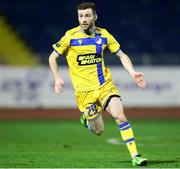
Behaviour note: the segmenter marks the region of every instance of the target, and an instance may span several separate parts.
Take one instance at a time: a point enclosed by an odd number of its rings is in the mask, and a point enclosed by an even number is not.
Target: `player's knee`
[[[93,131],[93,133],[99,136],[102,135],[102,134],[104,130],[103,128],[95,128],[91,131]]]
[[[115,118],[117,122],[118,121],[120,123],[126,122],[127,120],[126,116],[124,115],[120,115]]]
[[[102,136],[103,130],[104,129],[98,129],[94,131],[96,135],[100,136],[101,134]]]

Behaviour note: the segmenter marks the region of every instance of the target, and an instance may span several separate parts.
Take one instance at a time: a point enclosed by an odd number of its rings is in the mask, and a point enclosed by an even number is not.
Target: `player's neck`
[[[90,36],[91,35],[95,33],[96,28],[93,24],[93,26],[87,30],[83,30],[81,27],[81,31],[86,34]]]

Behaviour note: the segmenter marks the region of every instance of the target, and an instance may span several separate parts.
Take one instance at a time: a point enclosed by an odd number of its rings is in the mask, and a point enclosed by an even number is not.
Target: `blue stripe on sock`
[[[126,130],[132,127],[131,126],[129,123],[129,126],[119,129],[122,130]]]
[[[121,129],[122,129],[129,126],[131,124],[129,122],[125,122],[123,123],[118,126],[120,130]]]
[[[126,140],[124,140],[125,143],[129,143],[135,141],[135,138],[134,137]]]

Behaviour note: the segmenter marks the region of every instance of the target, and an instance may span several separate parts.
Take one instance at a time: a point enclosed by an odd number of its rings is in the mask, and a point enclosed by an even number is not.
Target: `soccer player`
[[[132,158],[132,166],[142,166],[147,164],[147,159],[141,157],[137,150],[135,139],[132,128],[124,113],[120,95],[117,88],[113,83],[110,70],[106,68],[103,57],[104,51],[107,48],[113,53],[117,55],[125,68],[126,68],[132,78],[139,88],[145,88],[146,84],[143,73],[135,71],[129,58],[120,48],[120,44],[116,40],[106,29],[94,26],[97,19],[96,8],[96,4],[89,2],[84,2],[77,6],[77,10],[79,23],[79,26],[69,30],[65,34],[57,43],[53,45],[54,50],[49,58],[49,64],[55,80],[55,85],[54,89],[57,94],[61,94],[64,82],[59,72],[58,66],[56,59],[63,54],[66,54],[66,57],[68,64],[78,106],[81,112],[82,112],[81,123],[91,131],[97,135],[101,135],[104,129],[104,125],[102,115],[103,110],[108,112],[115,120],[117,124],[123,140],[126,144]]]

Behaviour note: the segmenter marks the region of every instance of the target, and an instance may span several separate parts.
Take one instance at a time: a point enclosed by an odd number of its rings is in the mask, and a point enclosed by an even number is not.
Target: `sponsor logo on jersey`
[[[101,55],[100,55],[96,53],[91,53],[93,54],[78,55],[77,58],[78,65],[82,66],[86,65],[90,65],[99,63],[103,60],[102,59]]]

